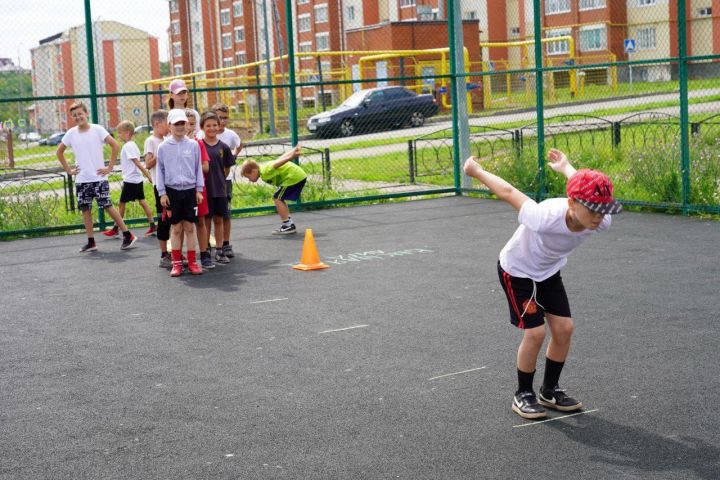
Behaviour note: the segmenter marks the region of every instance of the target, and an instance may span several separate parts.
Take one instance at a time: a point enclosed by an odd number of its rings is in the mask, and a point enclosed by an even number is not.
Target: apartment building
[[[149,78],[159,78],[160,72],[158,39],[146,32],[115,21],[98,21],[93,23],[95,75],[97,94],[135,91],[139,90],[138,83]],[[88,66],[88,56],[85,25],[80,25],[41,40],[38,47],[31,49],[33,96],[50,96],[83,95],[90,93]],[[98,123],[113,129],[122,119],[143,123],[147,117],[145,97],[139,96],[123,97],[106,97],[98,99]],[[67,129],[72,125],[67,116],[67,109],[74,99],[38,101],[34,106],[35,129],[45,133]],[[149,108],[159,108],[159,99],[153,99]]]

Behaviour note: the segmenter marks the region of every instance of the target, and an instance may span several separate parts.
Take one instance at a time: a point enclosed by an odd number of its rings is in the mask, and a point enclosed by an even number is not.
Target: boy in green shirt
[[[259,179],[278,188],[274,194],[273,199],[278,213],[282,221],[280,228],[272,232],[275,235],[284,235],[296,233],[296,228],[290,215],[287,200],[297,200],[307,180],[307,175],[303,169],[290,161],[299,157],[301,153],[301,148],[299,145],[285,153],[273,162],[268,162],[260,164],[251,159],[246,160],[241,167],[241,175],[254,183]]]

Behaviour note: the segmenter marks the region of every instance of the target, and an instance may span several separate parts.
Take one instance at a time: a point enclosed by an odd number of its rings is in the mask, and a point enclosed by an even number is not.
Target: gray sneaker
[[[223,255],[228,258],[232,258],[235,256],[231,245],[224,245],[226,246],[222,246],[222,255]]]
[[[202,255],[201,258],[201,264],[202,268],[206,270],[213,269],[215,268],[215,264],[212,259],[212,258],[209,254],[207,255]]]
[[[225,255],[221,253],[216,253],[216,254],[214,258],[216,264],[222,265],[226,265],[230,263],[230,262],[229,258]]]
[[[172,268],[172,260],[169,254],[167,254],[162,256],[159,264],[159,268],[164,268],[168,269]]]
[[[296,226],[293,224],[282,224],[280,228],[277,229],[272,232],[273,235],[284,235],[295,234],[296,232]]]

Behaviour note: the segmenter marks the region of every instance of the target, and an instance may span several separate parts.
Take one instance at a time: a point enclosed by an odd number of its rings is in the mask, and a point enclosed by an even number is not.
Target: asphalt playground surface
[[[497,254],[517,226],[515,212],[503,202],[462,197],[295,213],[300,232],[310,226],[327,270],[303,273],[289,267],[300,259],[304,236],[272,237],[276,215],[233,220],[232,239],[237,255],[231,264],[197,277],[172,278],[158,266],[156,239],[141,239],[132,251],[120,252],[119,241],[98,237],[99,253],[77,254],[85,236],[71,235],[0,243],[0,479],[522,479],[720,479],[720,378],[718,374],[720,223],[698,218],[627,212],[615,217],[610,231],[595,236],[575,251],[562,272],[576,323],[573,347],[560,384],[586,405],[578,416],[550,412],[547,422],[525,421],[509,410],[516,383],[514,360],[520,333],[509,324],[507,306],[496,275]],[[539,362],[536,385],[543,374]]]

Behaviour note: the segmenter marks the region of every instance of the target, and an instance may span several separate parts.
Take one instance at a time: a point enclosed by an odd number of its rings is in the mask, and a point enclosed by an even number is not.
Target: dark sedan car
[[[431,94],[419,94],[400,86],[392,86],[361,90],[348,97],[341,105],[334,109],[311,117],[307,124],[307,129],[318,137],[324,137],[336,135],[349,136],[368,130],[385,130],[407,124],[414,127],[423,126],[425,118],[435,115],[439,109],[437,102]]]
[[[59,145],[62,139],[65,134],[65,132],[57,132],[55,133],[54,133],[48,137],[39,141],[39,145],[48,145],[50,146]]]

